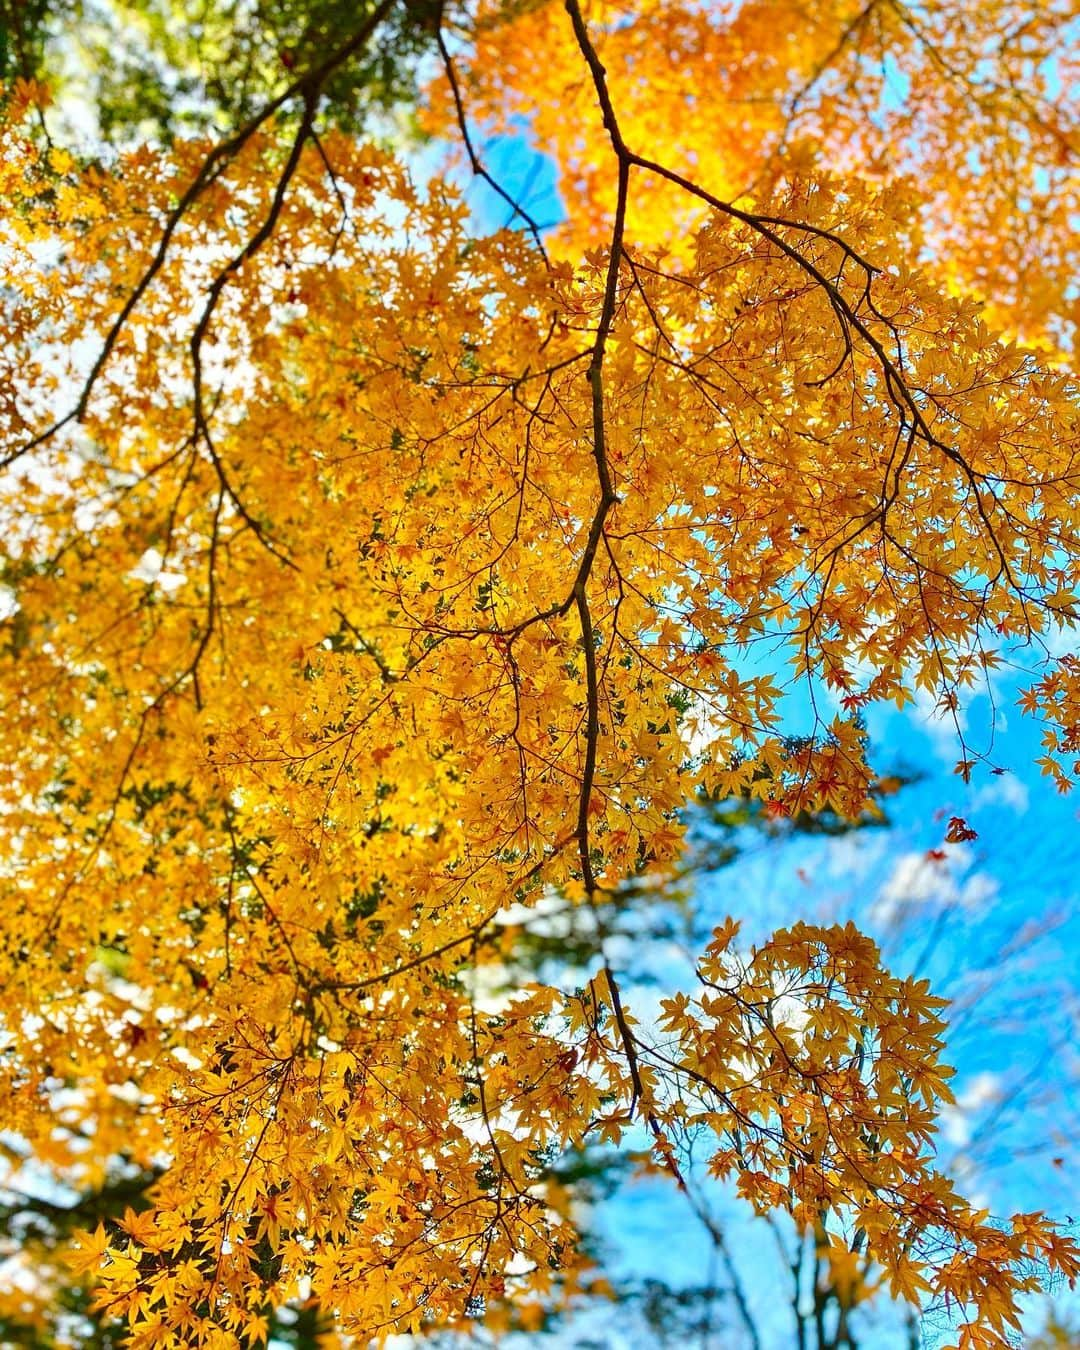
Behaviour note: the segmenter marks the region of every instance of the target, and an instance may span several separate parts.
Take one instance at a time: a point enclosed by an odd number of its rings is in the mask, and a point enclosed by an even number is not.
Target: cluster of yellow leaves
[[[785,1205],[804,1228],[819,1228],[827,1216],[841,1232],[830,1234],[831,1266],[853,1299],[877,1268],[895,1295],[915,1301],[926,1295],[946,1307],[975,1314],[958,1330],[960,1347],[1004,1346],[1008,1332],[1019,1329],[1015,1297],[1039,1286],[1034,1273],[1041,1261],[1075,1278],[1078,1255],[1040,1215],[1017,1215],[1004,1227],[966,1205],[931,1162],[937,1105],[952,1100],[939,1054],[944,1044],[943,1001],[931,996],[928,981],[900,980],[882,970],[875,945],[853,927],[822,929],[798,924],[743,957],[733,951],[734,927],[718,932],[699,968],[701,993],[664,1000],[660,1025],[671,1037],[641,1048],[642,1063],[673,1073],[683,1088],[674,1105],[658,1109],[672,1131],[704,1123],[721,1139],[709,1167],[716,1176],[737,1178],[739,1191],[762,1211]]]
[[[702,965],[703,994],[668,1005],[666,1042],[639,1033],[609,972],[576,1001],[533,988],[486,1012],[472,986],[495,917],[556,887],[583,901],[674,855],[680,806],[696,791],[753,793],[778,813],[824,807],[857,816],[872,782],[857,714],[873,701],[955,696],[996,659],[987,640],[1036,639],[1066,619],[1080,580],[1076,388],[1025,351],[993,339],[974,304],[916,270],[921,215],[908,190],[792,174],[752,216],[715,205],[674,261],[658,250],[653,229],[548,268],[520,234],[473,237],[460,199],[438,180],[421,191],[386,153],[336,135],[290,150],[267,122],[206,174],[210,145],[134,151],[106,170],[39,160],[14,123],[4,133],[5,170],[31,189],[4,198],[0,423],[5,449],[0,820],[5,1122],[60,1174],[92,1186],[112,1155],[169,1163],[149,1210],[84,1240],[78,1263],[98,1272],[101,1306],[129,1322],[133,1345],[226,1346],[265,1337],[268,1307],[314,1297],[359,1338],[453,1323],[508,1295],[541,1295],[576,1260],[573,1233],[544,1167],[565,1146],[647,1123],[662,1165],[677,1172],[681,1135],[701,1125],[723,1141],[714,1162],[758,1206],[786,1205],[806,1224],[832,1213],[904,1298],[932,1291],[973,1313],[965,1344],[1001,1345],[1031,1257],[1074,1275],[1077,1254],[1036,1219],[999,1231],[971,1212],[927,1162],[934,1108],[945,1092],[936,1004],[922,987],[889,978],[858,934],[791,929],[735,969],[721,940]],[[780,734],[783,658],[765,676],[745,655],[764,643],[786,648],[793,679],[840,691],[847,713],[798,742]],[[1033,695],[1068,751],[1076,738],[1075,681]]]
[[[883,180],[905,178],[918,187],[927,237],[940,276],[987,300],[995,324],[1070,351],[1075,330],[1080,134],[1077,98],[1080,9],[1075,0],[933,0],[821,0],[810,6],[795,0],[589,0],[582,4],[628,142],[635,151],[709,187],[721,197],[759,203],[776,173],[817,161],[835,170]],[[502,0],[484,0],[463,22],[471,38],[460,61],[468,108],[475,122],[502,125],[511,113],[526,121],[535,145],[556,162],[566,217],[561,236],[568,251],[604,239],[617,195],[609,142],[560,0],[508,5]],[[631,234],[679,252],[704,212],[671,184],[655,177],[640,182],[631,201]],[[442,131],[454,123],[454,108],[441,84],[431,91],[430,123]]]

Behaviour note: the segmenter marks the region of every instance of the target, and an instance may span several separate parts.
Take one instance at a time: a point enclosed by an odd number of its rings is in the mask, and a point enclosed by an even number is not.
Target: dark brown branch
[[[597,888],[590,855],[588,814],[595,775],[599,736],[599,694],[593,626],[588,599],[588,583],[607,516],[617,501],[607,460],[603,371],[608,341],[616,311],[629,190],[630,159],[618,127],[606,85],[605,74],[589,38],[577,0],[565,0],[580,50],[589,66],[603,116],[618,162],[617,199],[612,231],[603,301],[587,375],[591,390],[593,451],[600,497],[586,541],[573,592],[580,623],[586,681],[586,739],[577,825],[577,834],[583,882],[587,896],[592,900]]]
[[[546,264],[549,260],[542,239],[540,225],[521,203],[503,187],[484,165],[476,152],[469,128],[456,70],[441,28],[437,29],[437,44],[451,91],[457,123],[469,161],[472,172],[489,186],[512,209],[511,221],[519,217],[525,224]]]

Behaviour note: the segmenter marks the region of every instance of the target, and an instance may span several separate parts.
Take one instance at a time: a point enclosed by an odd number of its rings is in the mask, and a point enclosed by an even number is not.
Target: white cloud
[[[957,1095],[956,1102],[942,1107],[939,1118],[942,1135],[951,1144],[958,1148],[965,1148],[972,1140],[974,1123],[980,1112],[1000,1101],[1003,1095],[1000,1075],[985,1070],[975,1075],[965,1089]]]
[[[996,777],[978,788],[971,794],[970,805],[972,810],[988,806],[994,807],[999,806],[1012,810],[1017,815],[1024,815],[1029,808],[1030,794],[1025,783],[1013,775],[1007,773]]]
[[[928,851],[909,851],[897,857],[890,875],[881,888],[871,907],[871,916],[876,924],[895,925],[914,913],[939,912],[948,909],[961,909],[972,913],[981,910],[998,894],[999,883],[991,874],[972,870],[971,850],[962,845],[945,846],[943,859]]]
[[[859,881],[869,875],[881,862],[891,846],[891,841],[885,831],[873,832],[853,831],[828,840],[825,863],[828,876],[847,882]]]
[[[912,715],[929,740],[936,756],[943,762],[951,765],[961,757],[961,736],[968,730],[968,719],[965,707],[961,705],[954,710],[940,707],[939,696],[932,691],[920,688],[916,690]]]

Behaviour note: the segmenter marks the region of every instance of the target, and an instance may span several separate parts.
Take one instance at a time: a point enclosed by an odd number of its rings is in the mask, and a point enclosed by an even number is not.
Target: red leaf
[[[977,839],[979,834],[968,825],[964,818],[953,815],[950,819],[946,835],[946,842],[951,843],[964,842]]]

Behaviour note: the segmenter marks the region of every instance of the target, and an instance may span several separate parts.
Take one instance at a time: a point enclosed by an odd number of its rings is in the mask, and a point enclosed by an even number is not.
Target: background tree
[[[920,186],[852,173],[831,142],[764,164],[752,198],[718,195],[706,159],[693,179],[639,149],[639,102],[617,86],[623,13],[566,4],[542,88],[587,89],[614,192],[611,214],[573,211],[556,257],[523,233],[475,234],[453,189],[436,180],[422,193],[389,154],[321,124],[321,99],[403,14],[388,0],[220,140],[136,146],[102,169],[21,131],[37,91],[15,86],[6,134],[4,421],[9,503],[5,812],[6,1114],[34,1154],[97,1190],[111,1158],[166,1168],[148,1210],[81,1236],[77,1267],[98,1272],[100,1309],[128,1322],[132,1344],[227,1345],[264,1338],[273,1308],[313,1296],[353,1335],[450,1325],[573,1276],[575,1235],[547,1168],[563,1149],[645,1128],[658,1166],[688,1188],[684,1142],[705,1132],[712,1168],[759,1210],[785,1208],[842,1262],[869,1257],[897,1296],[959,1309],[961,1345],[1001,1345],[1039,1265],[1074,1275],[1076,1249],[1037,1215],[994,1226],[935,1171],[929,1149],[947,1085],[940,1004],[923,981],[892,977],[855,927],[796,924],[747,949],[724,923],[699,961],[693,991],[668,1000],[655,1027],[635,1022],[609,949],[581,989],[529,986],[494,1012],[476,997],[488,929],[505,910],[556,890],[596,912],[627,878],[665,877],[688,796],[750,794],[776,816],[865,811],[873,781],[859,710],[927,688],[948,708],[1001,658],[991,642],[1042,644],[1072,624],[1077,580],[1076,399],[1064,373],[991,335],[974,301],[916,263],[948,242],[930,230],[946,165],[926,154]],[[1077,663],[1050,653],[1025,702],[1048,722],[1046,768],[1067,782],[1076,743]],[[844,711],[797,741],[782,733],[778,676],[788,660],[814,707],[832,689]],[[657,247],[655,183],[685,199],[687,237],[668,258]],[[446,39],[438,43],[454,122],[482,175],[462,86]],[[818,113],[843,131],[866,92],[852,77]],[[705,63],[709,34],[741,25],[718,11],[683,50],[688,77]],[[948,91],[954,72],[920,41],[928,82]],[[1051,342],[1064,292],[1051,289],[1038,330]],[[763,672],[746,657],[765,643],[787,651]],[[1019,286],[998,307],[1024,323]],[[962,776],[980,770],[960,735]],[[976,238],[961,202],[957,237]]]
[[[7,0],[0,12],[5,45],[0,50],[0,79],[48,80],[60,101],[52,116],[75,116],[67,132],[86,143],[91,128],[94,143],[130,143],[134,137],[167,141],[177,135],[210,134],[239,127],[342,44],[375,7],[330,0],[229,0],[224,3],[193,3],[189,0],[37,0],[29,5]],[[332,74],[319,84],[323,115],[352,130],[410,112],[416,101],[419,69],[435,49],[439,0],[409,0],[386,11],[380,42],[357,52],[345,74]]]
[[[1075,1328],[1070,1329],[1068,1325],[1052,1316],[1046,1329],[1042,1334],[1031,1341],[1031,1350],[1071,1350],[1078,1344],[1078,1334]]]

